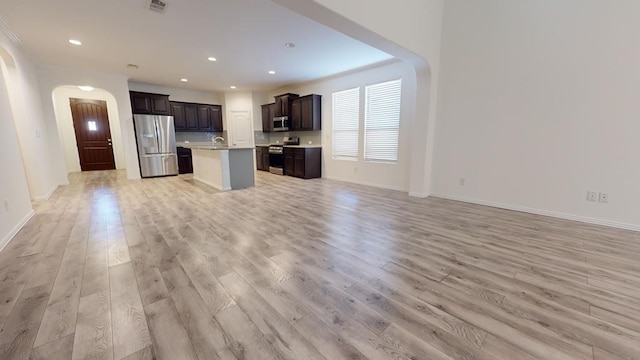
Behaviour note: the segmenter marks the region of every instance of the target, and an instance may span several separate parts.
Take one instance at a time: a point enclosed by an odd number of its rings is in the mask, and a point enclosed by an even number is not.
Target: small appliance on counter
[[[298,136],[292,136],[288,137],[286,136],[284,137],[283,138],[283,144],[286,145],[299,145],[300,141]]]

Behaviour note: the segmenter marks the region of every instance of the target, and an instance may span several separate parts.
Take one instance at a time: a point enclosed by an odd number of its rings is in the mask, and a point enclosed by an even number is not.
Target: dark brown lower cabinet
[[[265,171],[269,171],[269,159],[268,146],[256,146],[256,158],[257,170]]]
[[[321,178],[321,148],[292,148],[284,147],[284,174],[287,175],[305,179],[317,178]]]
[[[178,165],[180,175],[181,174],[193,173],[192,157],[192,153],[191,149],[182,147],[177,147]]]

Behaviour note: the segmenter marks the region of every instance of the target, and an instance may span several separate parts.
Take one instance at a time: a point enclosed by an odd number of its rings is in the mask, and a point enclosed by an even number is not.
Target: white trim
[[[54,185],[50,191],[44,196],[37,196],[32,199],[35,201],[46,201],[50,199],[50,198],[60,185]]]
[[[487,201],[439,194],[432,194],[433,197],[482,205],[516,211],[557,218],[576,221],[586,223],[611,227],[629,230],[640,231],[640,225],[619,222],[608,220],[575,215],[526,207],[501,203]]]
[[[325,176],[324,178],[329,180],[336,181],[344,182],[348,183],[352,183],[360,185],[369,186],[379,188],[404,192],[407,192],[407,189],[400,187],[385,185],[367,182],[365,181],[360,181],[343,179],[338,177],[333,177]]]
[[[0,251],[2,251],[5,247],[22,228],[35,214],[35,211],[32,209],[2,240],[0,243]]]
[[[417,192],[409,192],[409,194],[408,195],[412,197],[423,198],[427,198],[425,197],[431,196],[427,193]]]

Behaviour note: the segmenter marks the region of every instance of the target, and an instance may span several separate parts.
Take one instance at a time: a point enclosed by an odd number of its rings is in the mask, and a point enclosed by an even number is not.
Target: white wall
[[[184,88],[163,86],[129,81],[128,83],[130,91],[136,91],[145,92],[168,95],[171,101],[177,101],[208,104],[222,104],[224,95],[218,92],[213,92],[194,90]]]
[[[7,88],[9,84],[4,75],[15,63],[4,48],[0,48],[0,64],[2,68],[0,72],[0,168],[2,172],[0,176],[0,249],[4,247],[21,227],[33,214],[27,180],[25,175],[15,123]],[[0,32],[0,39],[4,40],[4,35]]]
[[[481,2],[469,0],[448,0],[445,6],[434,190],[442,196],[607,224],[640,228],[640,166],[640,100],[640,49],[638,45],[640,2],[593,0],[537,0],[486,0]],[[587,190],[609,192],[609,204],[586,201]],[[466,177],[466,186],[458,185],[460,177]]]
[[[70,104],[70,98],[76,98],[98,100],[106,101],[112,142],[115,161],[117,169],[125,169],[126,162],[117,102],[114,96],[104,90],[98,89],[89,92],[81,90],[75,86],[62,86],[55,89],[53,94],[54,110],[57,121],[58,130],[64,151],[67,169],[68,172],[80,172],[81,169],[73,120]]]
[[[57,67],[43,66],[38,68],[38,74],[41,98],[43,99],[43,107],[49,133],[56,136],[50,136],[52,143],[50,150],[53,155],[52,161],[55,171],[54,178],[60,183],[66,182],[67,171],[64,148],[58,131],[53,100],[53,93],[56,88],[67,85],[90,85],[97,89],[101,89],[111,94],[115,99],[121,129],[122,147],[128,179],[136,179],[140,178],[135,136],[127,80],[125,76],[106,74],[82,70]]]
[[[0,32],[0,47],[4,49],[3,53],[10,59],[11,64],[5,68],[4,74],[20,146],[31,198],[37,200],[47,199],[61,182],[55,181],[50,175],[54,170],[51,165],[49,148],[52,134],[50,133],[42,111],[42,104],[38,86],[35,66],[25,54],[6,37],[4,33]]]
[[[322,95],[322,129],[323,177],[362,184],[404,191],[409,191],[411,154],[411,135],[413,124],[412,110],[415,106],[416,98],[415,87],[416,80],[415,73],[411,65],[405,62],[396,62],[381,66],[300,85],[278,89],[270,93],[270,97],[287,92],[297,93],[301,95],[316,94]],[[402,95],[398,162],[394,164],[375,162],[365,162],[362,153],[357,162],[332,159],[332,93],[339,91],[397,79],[402,77]],[[361,88],[361,101],[364,102],[364,90]],[[360,130],[361,140],[363,135],[363,129]],[[365,113],[361,111],[361,119]]]

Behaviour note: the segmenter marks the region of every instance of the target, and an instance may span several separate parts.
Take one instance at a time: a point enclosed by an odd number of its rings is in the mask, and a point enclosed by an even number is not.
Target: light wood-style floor
[[[0,254],[0,359],[328,359],[502,359],[517,360],[590,359],[640,359],[640,233],[631,232],[438,199],[414,199],[402,193],[324,180],[302,180],[259,172],[256,188],[220,193],[185,176],[129,181],[121,171],[72,174],[69,185],[58,189],[50,201],[36,204],[37,214]]]

